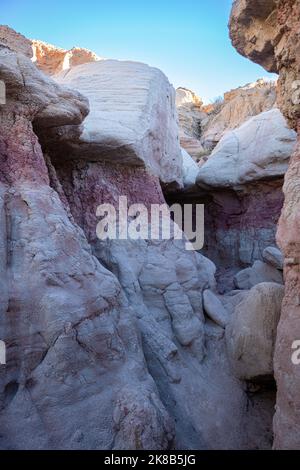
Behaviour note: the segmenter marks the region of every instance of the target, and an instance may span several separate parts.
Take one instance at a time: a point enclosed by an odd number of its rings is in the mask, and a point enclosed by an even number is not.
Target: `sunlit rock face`
[[[221,140],[210,156],[208,160],[199,170],[196,183],[203,188],[227,188],[238,189],[240,186],[262,180],[270,180],[283,177],[288,167],[289,160],[296,143],[296,133],[288,127],[286,122],[280,111],[275,108],[270,111],[262,113],[244,122],[240,127],[233,131],[228,131]]]
[[[300,253],[299,238],[299,196],[300,152],[298,143],[292,157],[285,178],[284,190],[285,200],[279,224],[277,236],[278,243],[285,256],[285,296],[278,330],[274,364],[275,374],[278,389],[274,429],[275,436],[274,447],[281,449],[300,449],[300,401],[299,397],[300,379],[300,367],[292,362],[293,343],[300,338],[299,275],[299,257]],[[234,2],[230,24],[231,35],[233,43],[240,53],[261,64],[269,71],[279,72],[278,102],[279,107],[293,128],[299,132],[300,105],[295,93],[300,70],[299,38],[300,18],[300,0],[274,1],[266,2],[241,0]]]
[[[78,47],[74,47],[70,50],[66,50],[39,40],[31,40],[32,52],[32,60],[38,68],[48,75],[54,75],[60,73],[60,72],[82,64],[101,60],[95,53],[87,49]]]
[[[180,87],[176,89],[176,104],[179,120],[179,133],[181,146],[196,160],[200,158],[204,150],[200,141],[202,122],[206,117],[205,113],[202,109],[203,101],[194,92],[188,89]]]

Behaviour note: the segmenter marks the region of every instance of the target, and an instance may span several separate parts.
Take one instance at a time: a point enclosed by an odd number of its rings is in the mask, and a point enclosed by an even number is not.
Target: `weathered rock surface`
[[[278,248],[274,247],[267,247],[263,252],[263,257],[264,261],[277,269],[282,270],[283,270],[284,259],[282,254],[280,250]]]
[[[228,292],[224,295],[222,297],[222,303],[226,309],[229,315],[230,314],[231,315],[234,311],[237,305],[243,301],[248,294],[250,292],[246,290],[234,290]]]
[[[244,380],[253,380],[263,379],[267,376],[273,376],[273,359],[277,328],[281,311],[281,305],[284,294],[284,287],[274,283],[261,283],[252,288],[242,301],[237,305],[231,317],[226,329],[226,342],[229,355],[234,372],[237,378]]]
[[[284,118],[278,109],[274,109],[270,111],[262,113],[248,120],[244,123],[236,130],[227,132],[217,145],[205,164],[200,167],[197,179],[197,183],[200,187],[221,188],[236,188],[244,184],[255,181],[272,179],[282,177],[285,173],[287,169],[289,160],[296,143],[296,134],[293,130],[289,129]]]
[[[276,282],[283,285],[283,279],[282,274],[279,270],[268,264],[258,260],[254,263],[252,267],[244,269],[238,273],[234,276],[234,283],[237,289],[250,289],[254,286],[261,283],[266,282]]]
[[[108,73],[112,93],[98,77],[93,84],[86,69],[98,70],[100,62],[81,65],[70,69],[65,77],[69,75],[86,87],[93,117],[89,125],[83,120],[88,111],[87,100],[77,91],[68,90],[45,77],[25,56],[2,47],[0,59],[0,77],[9,83],[7,104],[0,108],[0,169],[1,232],[0,247],[0,338],[7,342],[7,368],[0,370],[1,448],[78,449],[146,449],[193,448],[198,449],[269,448],[273,398],[265,398],[263,404],[250,404],[242,384],[233,377],[228,361],[223,328],[204,324],[202,291],[215,289],[214,264],[198,253],[185,251],[185,240],[98,240],[96,236],[96,208],[103,203],[117,204],[120,196],[127,196],[129,204],[142,203],[147,207],[165,202],[159,181],[181,184],[182,164],[177,134],[175,106],[170,85],[160,72],[140,64],[113,62],[114,73]],[[112,150],[106,142],[115,134],[124,142],[128,133],[130,144],[125,150],[119,140]],[[143,125],[151,136],[145,137],[141,130]],[[104,126],[111,115],[111,128]],[[74,70],[85,70],[75,78]],[[110,103],[103,108],[105,95]],[[123,88],[117,79],[118,73],[123,81]],[[43,156],[37,135],[45,151]],[[123,75],[117,69],[123,66]],[[103,127],[108,140],[102,134]]]
[[[56,77],[57,81],[62,84],[67,85],[83,93],[90,100],[90,112],[83,124],[83,129],[76,139],[67,131],[66,135],[61,133],[58,129],[55,141],[62,154],[81,159],[114,161],[129,165],[145,166],[154,176],[158,176],[166,184],[175,183],[182,186],[182,161],[181,150],[179,145],[176,112],[174,101],[174,90],[163,73],[156,69],[140,63],[122,61],[106,60],[78,66]]]
[[[93,52],[84,48],[74,47],[69,50],[62,49],[50,44],[37,40],[32,40],[31,43],[33,56],[32,60],[38,68],[48,75],[54,75],[81,64],[102,60]]]
[[[292,362],[291,358],[293,342],[300,338],[299,308],[299,290],[300,286],[299,269],[300,250],[299,245],[299,200],[300,150],[299,141],[290,162],[289,168],[286,174],[284,189],[285,201],[283,211],[280,219],[277,237],[278,245],[285,256],[285,296],[278,331],[275,353],[275,375],[278,390],[277,395],[276,412],[274,420],[274,447],[278,449],[300,449],[300,400],[299,396],[300,378],[300,368]],[[264,2],[243,0],[234,2],[230,25],[231,36],[233,43],[240,53],[264,66],[267,70],[279,72],[278,105],[295,130],[300,131],[299,120],[300,116],[299,91],[298,82],[300,69],[299,50],[300,4],[299,0],[275,1]]]
[[[0,52],[0,79],[7,81],[7,104],[1,107],[0,157],[1,251],[1,293],[0,336],[7,343],[7,364],[0,371],[1,429],[1,448],[33,449],[106,448],[167,448],[173,440],[174,428],[172,420],[160,400],[156,386],[146,369],[139,335],[135,322],[135,316],[116,277],[99,263],[93,255],[82,230],[75,224],[56,192],[50,188],[47,169],[39,143],[32,129],[32,121],[45,127],[53,125],[53,118],[62,125],[73,124],[82,120],[87,111],[86,101],[80,94],[62,88],[42,75],[26,57],[2,48]],[[130,420],[130,435],[123,425]]]

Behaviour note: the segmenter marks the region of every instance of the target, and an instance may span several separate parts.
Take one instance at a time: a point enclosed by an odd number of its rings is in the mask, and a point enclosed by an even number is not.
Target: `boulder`
[[[279,270],[283,270],[284,258],[282,253],[278,248],[274,247],[270,246],[272,247],[267,247],[263,252],[263,258],[266,263],[274,267]]]
[[[284,295],[284,287],[274,283],[261,283],[252,288],[246,297],[237,305],[226,329],[226,339],[227,349],[234,373],[238,379],[255,381],[273,375],[273,360],[277,328],[280,316],[282,299]]]
[[[84,122],[82,131],[75,142],[69,143],[70,136],[61,136],[57,143],[65,159],[69,155],[73,158],[87,159],[96,161],[103,160],[129,165],[144,166],[154,175],[160,178],[163,183],[173,183],[182,186],[182,158],[179,143],[175,104],[175,94],[174,90],[163,73],[159,70],[140,63],[134,62],[111,60],[106,60],[80,65],[60,74],[55,77],[58,83],[69,86],[81,92],[89,99],[90,107],[90,113]]]
[[[254,262],[253,266],[245,269],[237,273],[234,277],[234,283],[237,289],[250,289],[254,286],[261,283],[268,282],[275,282],[283,285],[283,277],[281,272],[277,269],[270,265],[258,260]]]
[[[249,290],[234,290],[228,292],[224,295],[222,297],[222,302],[228,313],[230,315],[233,313],[237,305],[243,301],[248,294]]]
[[[277,178],[284,175],[287,169],[289,160],[296,143],[296,135],[294,131],[289,129],[284,118],[278,109],[274,109],[260,114],[250,119],[244,123],[236,130],[227,132],[217,145],[207,161],[200,169],[197,178],[197,184],[203,188],[236,188],[241,185],[255,181],[265,180]]]
[[[229,319],[228,314],[222,303],[216,295],[212,291],[207,289],[203,293],[203,302],[204,310],[208,317],[217,324],[223,328],[225,328],[227,323]]]

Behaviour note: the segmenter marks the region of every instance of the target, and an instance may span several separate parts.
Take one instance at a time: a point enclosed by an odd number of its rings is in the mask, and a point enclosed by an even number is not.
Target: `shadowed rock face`
[[[296,133],[289,128],[279,109],[275,108],[249,119],[238,128],[226,133],[204,164],[198,167],[195,186],[186,185],[181,201],[205,203],[205,241],[203,253],[215,262],[218,272],[219,287],[224,290],[233,288],[229,275],[236,270],[249,266],[256,260],[262,260],[264,248],[275,245],[276,228],[283,204],[282,188],[284,175],[288,167],[290,157],[296,144]],[[175,194],[171,201],[179,200],[181,195]]]
[[[293,342],[300,339],[300,322],[299,291],[300,287],[299,268],[300,261],[299,212],[300,148],[299,142],[292,157],[285,179],[284,189],[285,201],[279,224],[277,236],[278,243],[285,256],[285,281],[286,285],[281,317],[278,330],[274,364],[275,374],[278,389],[276,411],[274,422],[275,439],[274,444],[275,448],[290,449],[300,449],[300,401],[299,397],[300,379],[300,367],[293,364],[291,359]],[[231,36],[234,44],[240,53],[261,64],[268,70],[277,71],[279,75],[279,95],[278,102],[281,110],[295,130],[300,131],[300,106],[295,93],[295,80],[299,80],[300,64],[300,0],[282,0],[266,2],[266,8],[261,8],[261,2],[254,0],[241,0],[234,3],[230,24]]]
[[[278,94],[278,103],[282,112],[295,128],[300,115],[300,105],[293,103],[292,97],[295,92],[293,88],[293,82],[299,79],[299,26],[299,0],[236,0],[233,5],[229,26],[231,39],[233,44],[241,54],[262,65],[266,70],[279,73]]]

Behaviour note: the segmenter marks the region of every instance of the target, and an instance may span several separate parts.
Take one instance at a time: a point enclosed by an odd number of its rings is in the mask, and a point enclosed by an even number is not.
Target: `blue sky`
[[[159,68],[164,71],[175,87],[184,86],[193,90],[208,102],[221,95],[226,91],[262,77],[274,78],[257,65],[240,56],[230,44],[227,26],[232,0],[70,0],[0,0],[1,24],[7,24],[28,37],[43,40],[67,49],[77,45],[94,50],[98,55],[109,58],[137,60]]]

